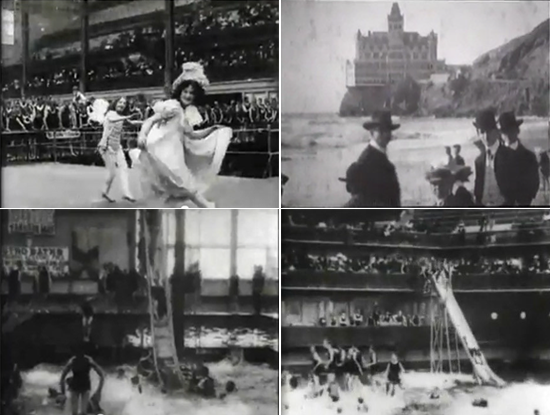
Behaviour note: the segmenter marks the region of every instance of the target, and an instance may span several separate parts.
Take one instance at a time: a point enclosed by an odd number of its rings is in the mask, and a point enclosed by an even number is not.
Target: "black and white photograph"
[[[282,128],[281,151],[283,194],[282,205],[289,208],[312,207],[334,208],[351,207],[518,207],[550,205],[549,175],[550,123],[549,105],[550,60],[549,56],[550,3],[546,1],[452,1],[285,0],[281,2],[281,60]]]
[[[6,415],[215,415],[222,413],[249,415],[277,415],[279,406],[279,253],[278,235],[279,219],[277,210],[123,209],[26,210],[4,209],[1,213],[2,224],[1,327],[1,414]]]
[[[276,208],[280,206],[279,160],[279,0],[2,0],[2,204],[6,208],[215,208]]]
[[[550,228],[550,211],[541,209],[325,209],[313,210],[285,209],[281,219],[281,363],[283,387],[281,391],[282,415],[324,414],[429,415],[540,415],[550,412]]]

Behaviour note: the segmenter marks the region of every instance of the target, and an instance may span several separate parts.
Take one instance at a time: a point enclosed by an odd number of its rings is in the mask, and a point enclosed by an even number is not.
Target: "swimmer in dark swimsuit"
[[[93,400],[98,404],[100,400],[105,378],[104,372],[96,362],[90,357],[85,354],[86,344],[81,344],[76,355],[72,357],[64,369],[61,376],[60,385],[61,395],[65,396],[65,384],[67,383],[69,387],[71,400],[71,410],[72,415],[84,415],[88,413],[88,406],[90,402],[91,381],[90,376],[91,370],[94,370],[98,375],[100,379],[98,387],[93,396]],[[69,373],[72,372],[72,377],[64,381]]]
[[[401,380],[401,375],[405,373],[405,371],[402,365],[399,361],[396,354],[392,352],[390,364],[388,363],[385,374],[386,379],[387,377],[386,390],[386,394],[389,394],[391,391],[391,396],[394,396],[395,392],[395,385],[402,387]]]
[[[363,371],[361,363],[361,358],[359,350],[353,346],[349,348],[347,355],[346,372],[348,377],[347,380],[347,389],[352,390],[359,379],[362,375]]]
[[[315,346],[311,346],[310,349],[311,357],[313,366],[311,374],[316,391],[320,385],[320,381],[319,377],[324,374],[328,372],[328,362],[324,362],[317,351]]]
[[[376,371],[377,359],[376,353],[373,346],[371,345],[370,344],[368,351],[367,363],[364,365],[364,369],[370,378],[374,375]]]

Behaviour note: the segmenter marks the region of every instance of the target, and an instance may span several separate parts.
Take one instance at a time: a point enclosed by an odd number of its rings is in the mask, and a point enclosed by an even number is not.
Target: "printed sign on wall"
[[[69,247],[31,247],[9,246],[2,247],[2,260],[3,264],[8,270],[17,267],[24,273],[37,275],[41,267],[45,267],[52,277],[60,276],[69,272]]]
[[[22,233],[36,235],[55,235],[55,210],[49,209],[12,209],[8,211],[8,233]]]

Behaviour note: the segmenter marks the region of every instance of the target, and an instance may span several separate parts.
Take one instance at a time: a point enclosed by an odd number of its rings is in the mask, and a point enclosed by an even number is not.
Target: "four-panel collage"
[[[0,174],[1,279],[0,415],[216,415],[221,411],[250,415],[546,415],[550,411],[550,1],[350,0],[2,0],[2,72]]]

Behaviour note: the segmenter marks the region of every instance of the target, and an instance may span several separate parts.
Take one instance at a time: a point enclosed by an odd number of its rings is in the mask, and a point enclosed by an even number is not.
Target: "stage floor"
[[[165,203],[159,200],[139,200],[135,203],[126,202],[121,200],[114,203],[109,203],[101,199],[101,192],[108,172],[102,167],[50,163],[6,167],[2,169],[2,208],[180,208],[182,203]],[[279,208],[279,178],[259,179],[219,176],[216,182],[206,194],[207,199],[214,201],[219,208]],[[137,173],[131,169],[129,170],[131,189],[137,199],[140,195]],[[111,194],[114,199],[121,199],[121,194],[118,180],[115,180]],[[190,201],[186,206],[195,207]]]

